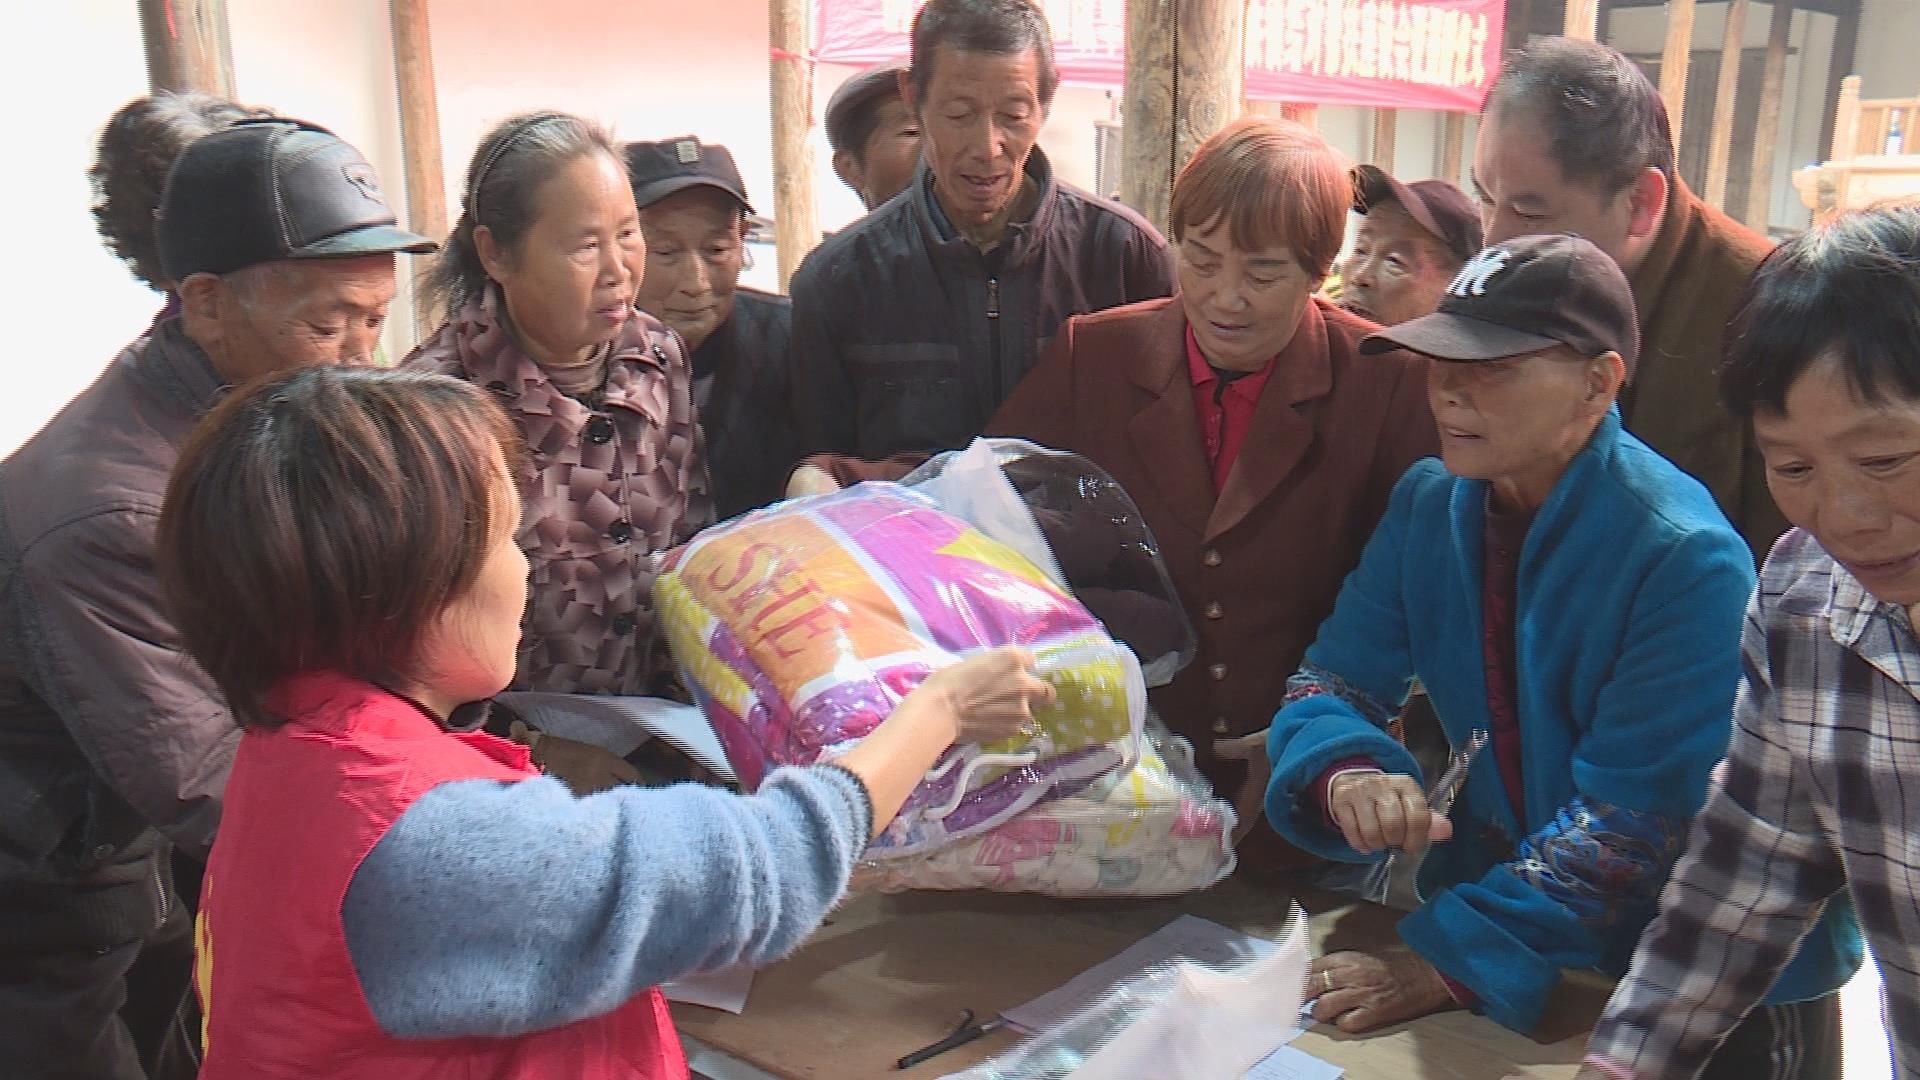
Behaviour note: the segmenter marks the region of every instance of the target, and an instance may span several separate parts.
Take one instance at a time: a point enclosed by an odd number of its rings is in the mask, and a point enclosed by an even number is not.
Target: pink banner
[[[1247,7],[1245,95],[1254,99],[1308,103],[1475,112],[1497,73],[1503,36],[1504,0],[1250,0]],[[1054,33],[1056,58],[1064,83],[1118,91],[1124,83],[1126,0],[1040,0]],[[909,26],[921,0],[816,0],[817,58],[820,62],[861,66],[907,60]]]

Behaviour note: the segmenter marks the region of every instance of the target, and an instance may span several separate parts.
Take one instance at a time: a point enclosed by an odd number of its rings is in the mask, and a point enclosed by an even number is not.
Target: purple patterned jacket
[[[500,320],[498,287],[457,314],[403,361],[404,366],[447,374],[485,387],[497,395],[528,441],[529,463],[518,478],[526,505],[519,541],[530,562],[530,592],[514,689],[556,692],[638,695],[654,692],[672,671],[653,631],[652,585],[660,552],[685,541],[713,519],[705,450],[690,391],[691,370],[679,337],[652,317],[636,311],[617,340],[604,396],[597,409],[561,393]]]

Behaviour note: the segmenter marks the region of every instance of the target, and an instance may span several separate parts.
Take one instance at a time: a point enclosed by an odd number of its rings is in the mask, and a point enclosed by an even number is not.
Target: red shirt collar
[[[1184,335],[1190,380],[1195,388],[1208,387],[1220,377],[1201,351],[1190,322],[1185,328]],[[1257,399],[1276,366],[1276,357],[1270,359],[1261,369],[1247,374],[1233,381],[1228,392]]]

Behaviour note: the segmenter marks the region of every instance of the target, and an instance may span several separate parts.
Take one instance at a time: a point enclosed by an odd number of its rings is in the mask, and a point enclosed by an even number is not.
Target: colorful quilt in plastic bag
[[[954,747],[935,767],[855,871],[855,889],[987,889],[1069,896],[1163,896],[1205,888],[1232,872],[1234,815],[1193,766],[1192,749],[1147,713],[1145,685],[1163,685],[1194,656],[1195,639],[1150,531],[1127,493],[1099,468],[1080,456],[1016,440],[979,439],[966,449],[937,455],[899,484],[865,484],[837,494],[781,504],[709,530],[667,557],[655,590],[660,626],[744,787],[754,789],[772,768],[827,759],[874,729],[902,697],[936,668],[982,648],[1016,643],[1032,650],[1060,697],[1038,715],[1040,734],[1001,745]]]
[[[1215,797],[1193,763],[1191,747],[1149,714],[1146,749],[1133,767],[1099,778],[1081,792],[1038,804],[986,833],[939,848],[916,860],[865,860],[855,869],[852,890],[894,892],[915,889],[1029,891],[1064,897],[1177,895],[1209,887],[1234,870],[1235,858],[1230,838],[1236,818],[1229,804]]]
[[[905,695],[938,668],[984,648],[1016,644],[1035,652],[1038,670],[1057,690],[1056,704],[1037,711],[1039,734],[996,745],[953,747],[867,852],[875,860],[921,855],[1001,826],[1042,801],[1085,790],[1094,781],[1124,772],[1142,757],[1146,691],[1138,662],[1071,594],[1030,559],[942,510],[927,497],[895,484],[863,484],[836,494],[783,503],[708,530],[668,556],[655,586],[656,608],[677,664],[712,723],[736,773],[749,791],[774,767],[826,759],[870,733]]]

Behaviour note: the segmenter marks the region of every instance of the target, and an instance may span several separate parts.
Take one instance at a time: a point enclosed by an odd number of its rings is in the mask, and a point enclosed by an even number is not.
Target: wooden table
[[[1021,1036],[1006,1030],[901,1073],[891,1067],[896,1058],[945,1036],[968,1007],[985,1018],[1052,989],[1189,911],[1264,937],[1278,938],[1289,903],[1285,886],[1256,887],[1236,877],[1204,893],[1163,901],[1063,901],[1034,896],[985,893],[919,893],[854,898],[795,956],[758,973],[744,1016],[676,1004],[673,1015],[681,1031],[726,1054],[782,1078],[933,1078],[970,1066],[1012,1045]],[[1293,1044],[1346,1070],[1347,1080],[1497,1080],[1516,1068],[1527,1067],[1546,1080],[1571,1077],[1608,989],[1599,979],[1569,978],[1550,1007],[1541,1042],[1514,1034],[1483,1018],[1455,1010],[1356,1038],[1317,1024]],[[1296,897],[1308,913],[1317,951],[1391,944],[1397,912],[1307,890]]]

